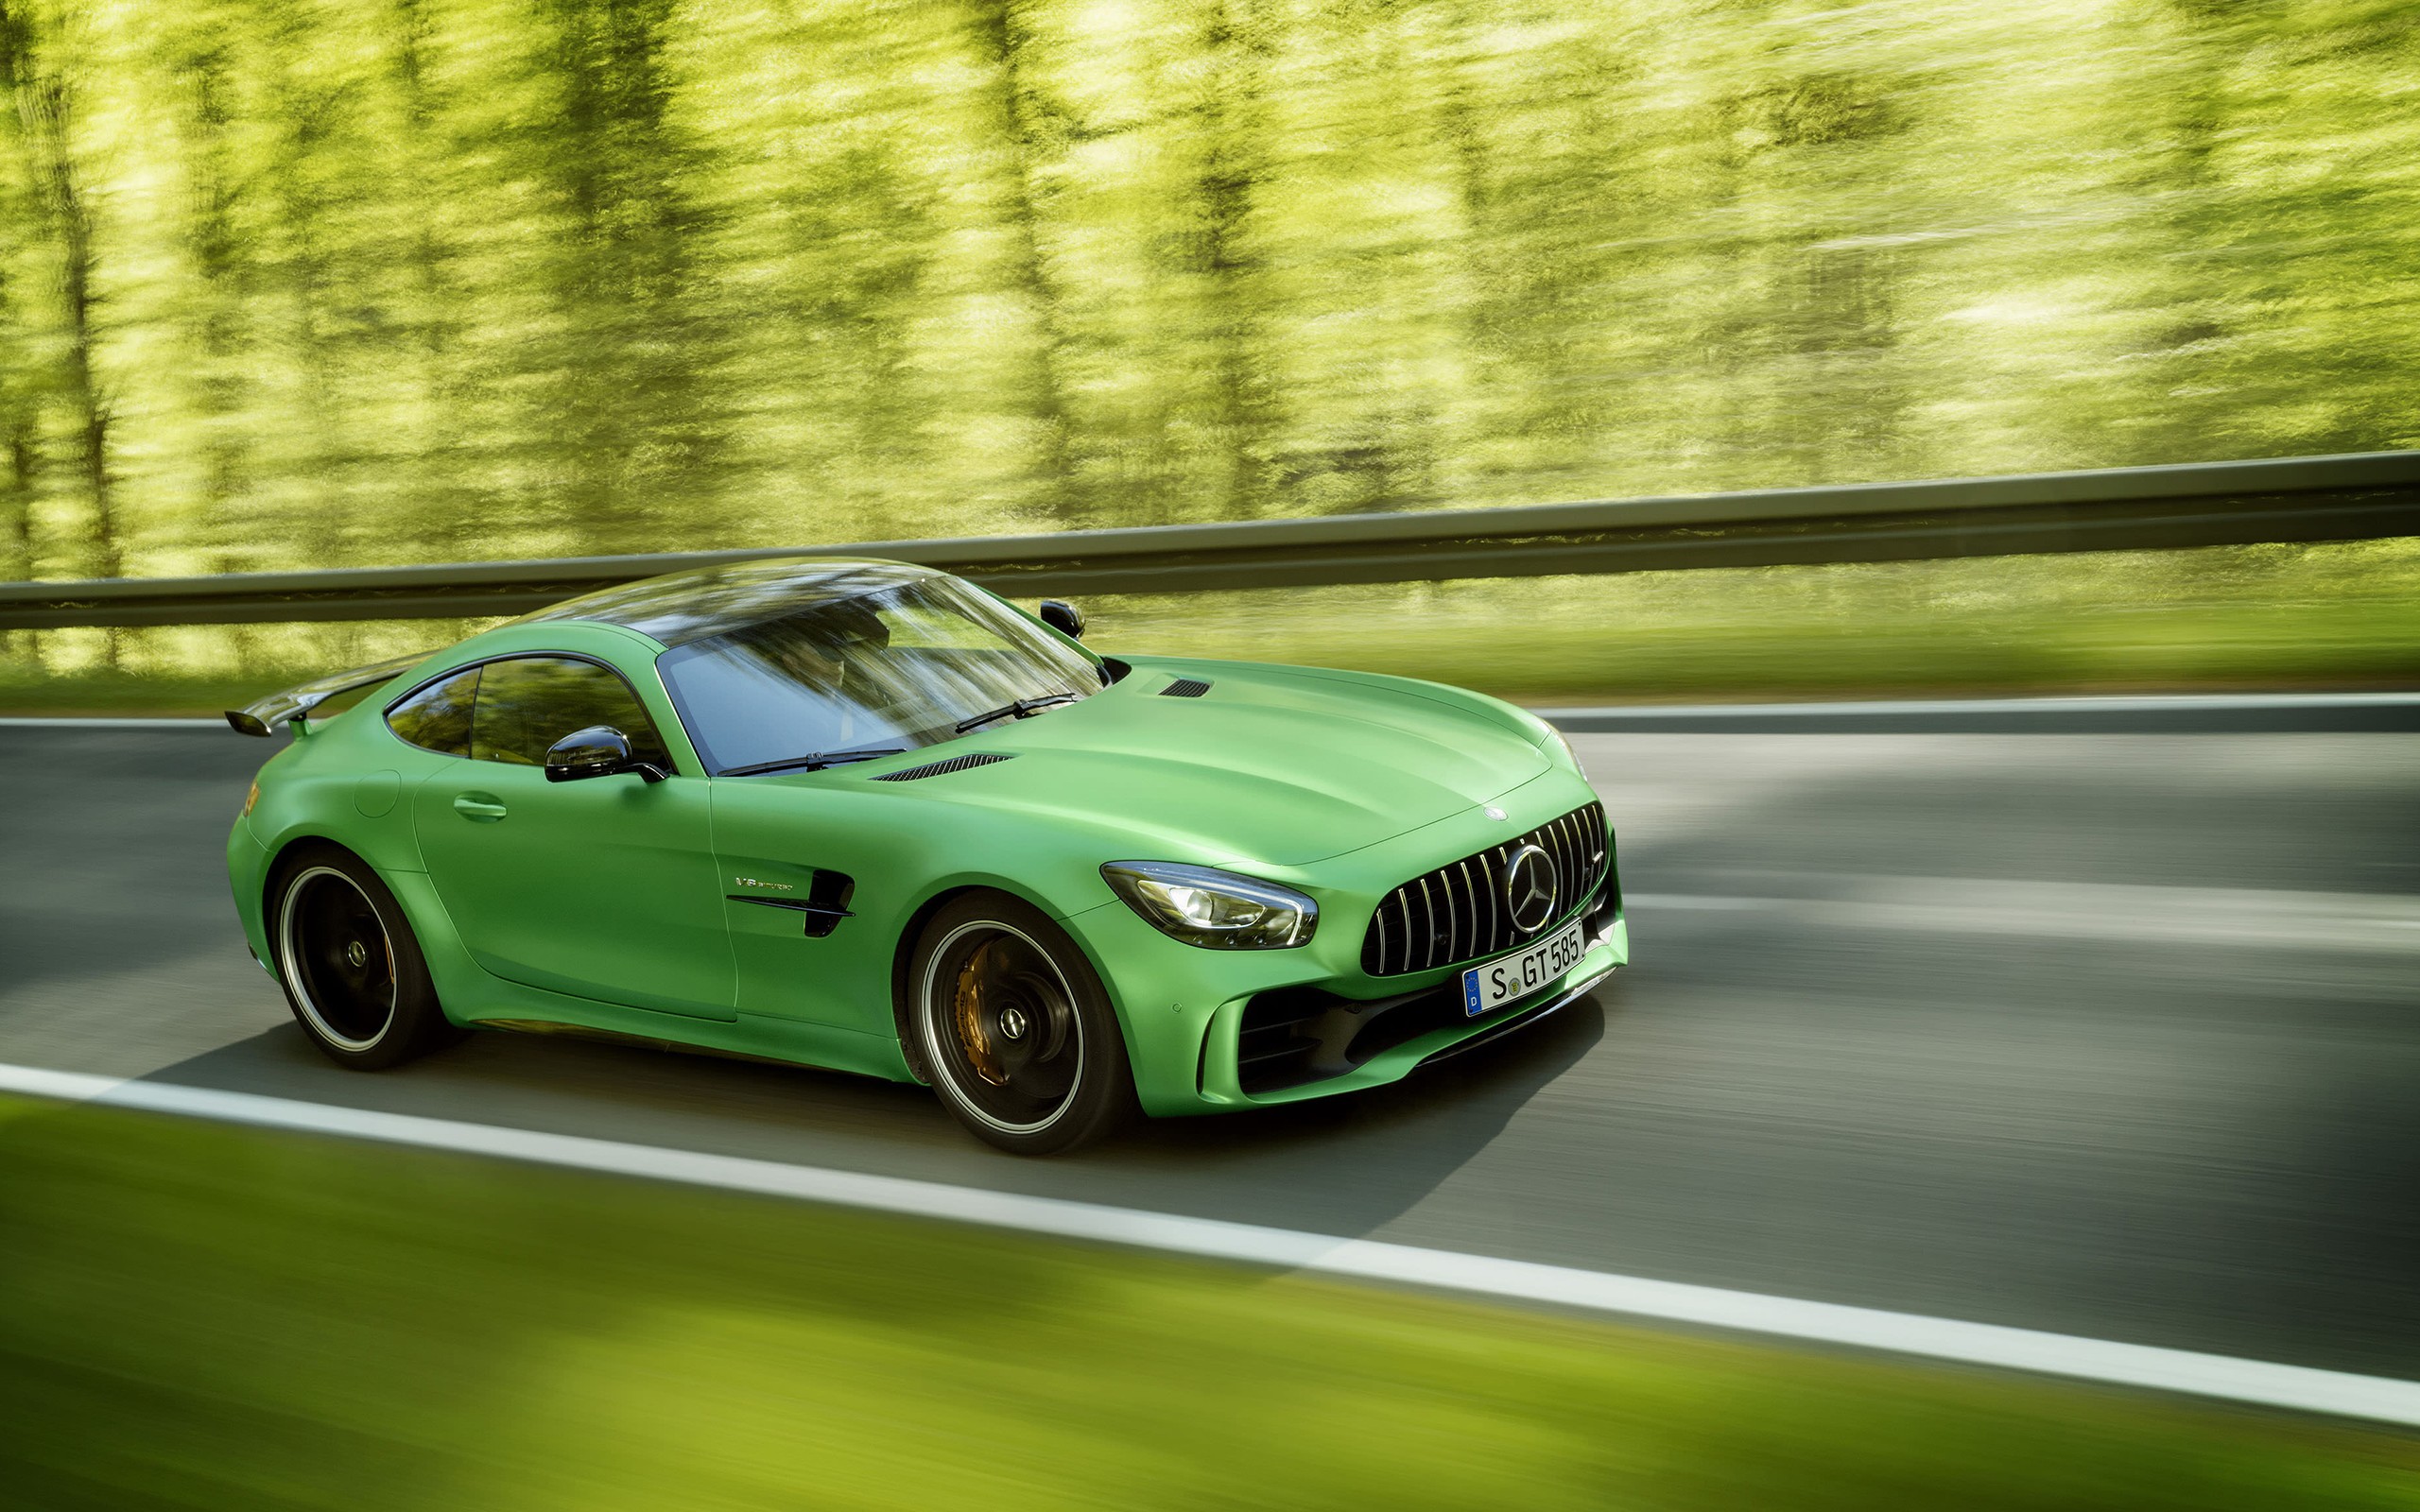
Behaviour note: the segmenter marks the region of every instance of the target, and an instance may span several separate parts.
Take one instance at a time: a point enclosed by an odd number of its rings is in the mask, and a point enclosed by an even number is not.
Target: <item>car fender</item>
[[[938,902],[971,887],[1015,896],[1057,921],[1111,897],[1098,876],[1098,840],[1008,815],[864,781],[837,770],[804,781],[717,779],[714,793],[716,850],[732,901],[726,911],[739,979],[739,1011],[889,1036],[898,1035],[898,963]],[[805,900],[833,883],[823,872],[848,878],[847,913],[819,935],[788,909],[749,905],[754,897],[774,903]]]
[[[405,747],[385,730],[375,704],[363,704],[298,733],[293,743],[264,765],[259,781],[259,798],[247,818],[252,837],[275,857],[302,840],[325,839],[354,852],[383,874],[424,869],[411,822],[408,790],[426,775],[428,762],[444,760]]]

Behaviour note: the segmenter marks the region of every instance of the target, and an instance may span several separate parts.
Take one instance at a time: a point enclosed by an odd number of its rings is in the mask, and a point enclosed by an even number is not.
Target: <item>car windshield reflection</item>
[[[1099,675],[1089,658],[979,591],[950,577],[936,576],[802,608],[790,613],[678,646],[657,659],[662,677],[707,768],[718,775],[744,775],[746,770],[789,769],[800,753],[823,753],[822,759],[873,747],[912,748],[956,738],[966,729],[1062,706],[1099,690]]]

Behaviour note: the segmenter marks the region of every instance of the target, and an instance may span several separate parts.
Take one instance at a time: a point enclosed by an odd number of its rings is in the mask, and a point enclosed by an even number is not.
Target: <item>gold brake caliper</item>
[[[977,1074],[992,1085],[1003,1085],[1008,1081],[982,1022],[984,965],[996,941],[987,941],[970,953],[956,978],[953,1002],[953,1017],[959,1040]]]

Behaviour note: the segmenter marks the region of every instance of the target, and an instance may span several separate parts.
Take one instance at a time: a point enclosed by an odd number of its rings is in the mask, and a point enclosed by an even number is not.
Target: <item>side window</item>
[[[669,767],[672,764],[653,723],[631,689],[617,674],[596,663],[566,658],[530,657],[487,663],[482,670],[470,734],[470,754],[475,759],[542,766],[548,748],[568,734],[592,726],[613,726],[629,738],[635,757]]]
[[[480,680],[480,669],[473,668],[420,690],[388,713],[387,722],[395,734],[412,745],[451,756],[469,755],[474,699]]]

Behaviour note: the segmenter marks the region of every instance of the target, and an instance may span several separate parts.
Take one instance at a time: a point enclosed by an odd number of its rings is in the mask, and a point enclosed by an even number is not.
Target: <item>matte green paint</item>
[[[1433,1052],[1493,1025],[1497,1015],[1441,1030],[1379,1056],[1345,1076],[1251,1097],[1236,1087],[1235,1038],[1245,1001],[1270,988],[1313,983],[1348,997],[1384,997],[1441,983],[1451,970],[1375,980],[1360,973],[1359,950],[1374,907],[1393,885],[1567,813],[1594,795],[1547,726],[1523,710],[1459,689],[1376,675],[1199,660],[1132,657],[1132,674],[1080,703],[894,757],[816,772],[749,778],[706,778],[653,667],[662,645],[631,629],[594,622],[550,621],[505,626],[442,651],[347,712],[309,727],[262,768],[258,804],[232,831],[227,856],[236,902],[254,954],[268,963],[265,886],[277,854],[302,841],[331,839],[357,852],[385,877],[409,917],[448,1016],[460,1022],[595,1030],[912,1080],[899,1040],[893,971],[923,911],[957,888],[990,887],[1023,897],[1061,921],[1101,974],[1124,1026],[1142,1106],[1171,1115],[1330,1094],[1399,1079]],[[440,755],[406,745],[385,727],[383,707],[438,673],[501,655],[549,651],[583,654],[615,666],[637,691],[674,755],[676,775],[652,785],[633,775],[550,784],[539,769]],[[1279,951],[1205,951],[1165,936],[1110,894],[1098,868],[1127,858],[1211,864],[1288,885],[1317,899],[1322,917],[1309,945]],[[729,894],[803,895],[818,867],[855,877],[852,915],[824,938],[806,937],[797,913],[728,901]],[[879,775],[972,750],[1017,758],[917,782],[879,782]],[[1619,925],[1557,985],[1564,991],[1624,963],[1627,931]],[[1201,699],[1156,696],[1179,675],[1215,683]]]

